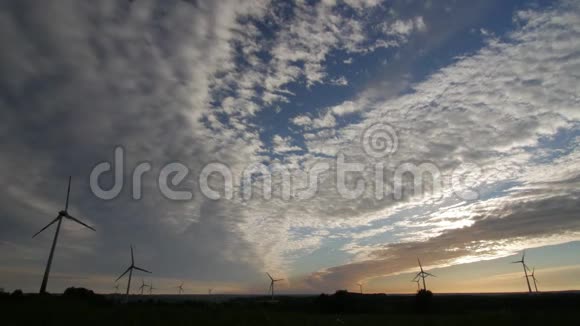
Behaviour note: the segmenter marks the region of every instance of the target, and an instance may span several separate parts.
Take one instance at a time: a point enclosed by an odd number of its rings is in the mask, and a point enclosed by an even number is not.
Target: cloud
[[[291,145],[291,138],[289,137],[283,137],[279,135],[275,135],[273,139],[274,152],[279,153],[284,153],[289,152],[300,151],[303,149],[299,147]]]

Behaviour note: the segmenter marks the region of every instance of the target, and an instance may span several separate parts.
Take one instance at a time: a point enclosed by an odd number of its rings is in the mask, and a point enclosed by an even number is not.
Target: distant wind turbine
[[[153,290],[157,289],[155,288],[154,287],[152,281],[151,284],[149,286],[149,295],[152,295],[153,294]]]
[[[512,262],[514,264],[516,264],[521,263],[524,270],[525,277],[527,284],[527,288],[528,286],[529,293],[533,293],[532,292],[531,286],[529,280],[528,273],[527,273],[529,269],[527,265],[525,263],[525,249],[522,254],[522,256],[521,260]]]
[[[119,290],[119,284],[115,284],[114,288],[115,290],[115,294],[117,294]]]
[[[269,277],[271,281],[270,284],[269,291],[271,294],[271,300],[275,299],[274,298],[274,291],[275,283],[284,280],[282,279],[275,279],[268,273],[266,273],[268,277]]]
[[[534,284],[535,292],[537,293],[539,292],[537,286],[537,280],[535,276],[535,267],[533,267],[532,270],[532,272],[530,276],[531,276]]]
[[[417,284],[417,290],[418,292],[421,288],[420,287],[420,281],[419,279],[415,279],[415,280],[410,281],[413,282]]]
[[[420,258],[417,258],[420,269],[420,272],[414,277],[412,281],[419,281],[419,279],[422,279],[423,286],[423,290],[427,290],[426,287],[426,283],[425,279],[430,276],[432,277],[436,277],[436,276],[430,273],[424,271],[421,263],[419,259]]]
[[[177,287],[179,291],[179,294],[181,295],[183,291],[183,287],[184,283],[183,282]]]
[[[210,288],[208,290],[208,295],[212,295],[213,290],[214,289]]]
[[[359,285],[360,294],[363,294],[363,284],[361,283],[357,283],[358,287]]]
[[[142,279],[142,283],[140,287],[139,286],[140,294],[143,295],[144,293],[144,289],[149,286],[144,282],[144,279]]]
[[[57,222],[57,225],[53,241],[48,260],[46,266],[40,292],[42,294],[46,293],[46,290],[49,276],[54,253],[60,230],[63,218],[66,218],[84,226],[94,231],[94,228],[82,222],[68,213],[69,201],[71,185],[71,177],[69,176],[67,192],[66,201],[64,210],[58,212],[58,216],[52,221],[47,225],[35,234],[34,233],[33,238],[35,237],[56,222]]]
[[[126,274],[129,273],[128,283],[127,284],[126,297],[126,301],[128,301],[130,292],[130,288],[131,284],[133,270],[136,270],[148,273],[152,273],[151,272],[139,267],[135,266],[133,248],[131,245],[131,264],[127,269],[116,281],[116,282],[120,279]]]

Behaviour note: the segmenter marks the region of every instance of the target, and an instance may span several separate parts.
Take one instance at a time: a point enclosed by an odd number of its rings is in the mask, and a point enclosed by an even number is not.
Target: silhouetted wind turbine
[[[115,287],[115,294],[117,294],[119,290],[119,284],[115,284],[114,289]]]
[[[34,233],[33,238],[35,237],[56,222],[57,222],[57,226],[54,237],[47,264],[45,270],[43,279],[40,291],[41,294],[46,293],[46,289],[50,272],[52,262],[54,253],[60,230],[63,218],[66,218],[84,226],[94,231],[94,228],[82,222],[68,213],[69,201],[71,185],[71,177],[69,176],[67,192],[66,201],[64,210],[58,212],[58,216],[52,221],[47,225],[35,234]]]
[[[149,286],[144,282],[144,279],[142,279],[142,283],[140,287],[139,286],[140,294],[143,295],[144,293],[144,289]]]
[[[537,286],[537,280],[535,276],[535,267],[533,267],[532,270],[532,272],[530,276],[532,277],[534,284],[535,292],[537,293],[539,292]]]
[[[155,288],[154,287],[152,282],[149,286],[149,295],[152,295],[154,289],[157,289]]]
[[[183,281],[180,285],[180,286],[177,287],[179,291],[180,296],[181,295],[183,291]]]
[[[423,286],[423,290],[426,290],[426,283],[425,279],[430,276],[435,277],[437,277],[436,276],[423,270],[422,265],[419,259],[420,258],[417,258],[420,269],[420,272],[414,277],[412,281],[418,281],[420,277],[422,280]]]
[[[212,295],[213,290],[214,289],[210,288],[208,290],[208,295]]]
[[[275,283],[284,280],[282,279],[275,279],[268,273],[266,273],[268,277],[269,277],[271,281],[269,291],[271,294],[271,300],[275,299],[274,298],[274,287]]]
[[[531,284],[530,286],[529,278],[527,272],[529,269],[525,263],[525,251],[524,249],[521,260],[512,262],[513,264],[521,263],[524,270],[526,280],[529,293],[532,293]]]
[[[421,290],[420,289],[420,280],[417,279],[415,280],[410,281],[413,282],[417,284],[417,291]]]
[[[363,284],[361,283],[357,283],[358,287],[359,285],[360,294],[363,294]]]
[[[127,269],[116,281],[116,282],[120,279],[126,274],[129,273],[129,276],[127,286],[126,295],[126,299],[128,302],[130,292],[130,288],[131,284],[133,270],[136,270],[148,273],[152,273],[151,272],[139,267],[135,266],[134,259],[133,248],[131,245],[131,264]]]

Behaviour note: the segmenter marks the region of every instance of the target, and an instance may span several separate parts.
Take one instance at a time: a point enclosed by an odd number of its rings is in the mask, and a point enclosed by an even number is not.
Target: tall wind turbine
[[[181,295],[183,291],[183,287],[184,283],[183,282],[177,287],[179,291],[179,294]]]
[[[423,286],[423,290],[426,290],[426,283],[425,279],[430,276],[432,277],[436,277],[436,276],[430,273],[424,271],[421,263],[419,259],[420,258],[417,258],[420,269],[420,272],[414,277],[412,281],[419,281],[419,279],[422,279]]]
[[[527,273],[529,269],[525,263],[525,249],[522,254],[522,256],[521,260],[512,262],[513,264],[521,263],[524,270],[524,272],[526,280],[529,293],[532,293],[531,284],[530,286],[529,278]]]
[[[275,279],[268,273],[266,273],[267,275],[270,279],[271,280],[270,285],[269,291],[271,294],[271,300],[275,299],[274,298],[274,287],[275,283],[284,280],[282,279]]]
[[[360,294],[363,294],[363,284],[361,283],[357,283],[357,284],[359,287]]]
[[[45,270],[40,292],[42,294],[46,293],[46,290],[49,276],[54,253],[60,230],[63,218],[66,218],[84,226],[94,231],[94,228],[82,222],[68,213],[69,201],[71,185],[71,177],[69,176],[67,192],[66,201],[64,210],[59,211],[57,217],[33,236],[33,238],[45,230],[53,224],[57,222],[57,225],[54,237],[47,264]]]
[[[539,292],[537,286],[537,280],[535,276],[535,266],[534,268],[533,266],[532,271],[530,275],[532,279],[534,284],[535,292],[537,293]]]
[[[136,270],[148,273],[152,273],[151,272],[139,267],[135,266],[133,248],[131,244],[131,264],[127,269],[116,281],[116,282],[120,279],[126,274],[129,273],[128,283],[127,284],[126,297],[126,301],[128,302],[132,277],[133,270]]]

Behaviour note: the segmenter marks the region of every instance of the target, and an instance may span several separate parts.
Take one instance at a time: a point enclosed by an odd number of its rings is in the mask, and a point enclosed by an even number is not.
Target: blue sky
[[[220,292],[259,293],[265,290],[265,271],[289,280],[279,290],[291,293],[331,292],[363,281],[370,291],[413,292],[410,279],[418,257],[440,276],[431,286],[438,292],[459,292],[470,283],[474,291],[517,291],[523,284],[517,268],[507,263],[526,248],[547,289],[562,290],[580,286],[571,276],[578,270],[576,251],[580,240],[579,205],[580,79],[580,9],[575,1],[418,1],[341,0],[276,2],[264,0],[216,1],[212,2],[135,0],[131,2],[22,1],[0,4],[1,41],[10,49],[0,54],[0,94],[1,174],[0,287],[37,291],[54,228],[30,240],[61,209],[67,176],[73,176],[72,212],[97,228],[96,234],[66,222],[58,246],[49,291],[59,291],[76,284],[107,292],[126,264],[129,245],[134,243],[142,266],[154,270],[151,280],[167,291],[183,281],[190,292],[205,292],[209,285]],[[124,148],[122,191],[111,199],[101,198],[95,189],[113,187],[114,173],[102,173],[96,186],[90,177],[99,163],[114,161],[115,148]],[[165,175],[170,190],[191,192],[192,199],[176,200],[161,182],[166,166],[177,163],[188,170],[181,181]],[[214,171],[207,179],[219,200],[204,193],[203,172],[218,165],[231,173],[232,196],[228,198],[227,177]],[[133,171],[143,161],[152,165],[142,178],[142,199],[134,199]],[[344,174],[344,162],[362,169]],[[251,180],[252,197],[245,198],[246,180]],[[264,196],[271,176],[271,197]],[[351,196],[358,185],[364,185],[361,193]],[[305,196],[310,185],[317,191]]]

